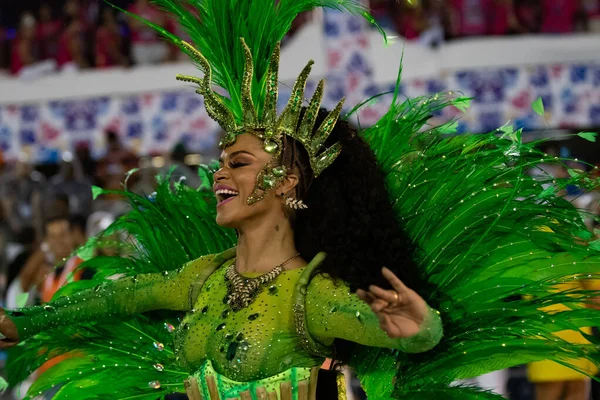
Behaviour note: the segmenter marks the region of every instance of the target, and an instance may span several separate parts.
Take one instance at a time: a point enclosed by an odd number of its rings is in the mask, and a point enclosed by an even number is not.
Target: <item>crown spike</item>
[[[240,40],[244,50],[245,63],[243,79],[241,89],[241,93],[242,113],[245,126],[246,125],[250,125],[254,126],[258,125],[258,117],[252,96],[252,84],[254,71],[252,54],[244,39],[242,37]]]
[[[315,91],[308,107],[305,112],[299,127],[297,134],[295,136],[304,140],[308,142],[311,138],[313,129],[315,125],[319,110],[321,106],[322,101],[324,92],[324,80],[320,80]]]
[[[182,75],[178,75],[176,79],[195,83],[199,86],[198,93],[204,96],[205,100],[205,107],[209,116],[213,119],[227,132],[232,132],[238,129],[233,113],[223,104],[222,99],[211,89],[212,70],[210,65],[204,56],[190,44],[182,41],[182,45],[188,53],[198,64],[200,68],[204,73],[204,78],[199,78]]]
[[[342,110],[345,99],[342,99],[337,105],[334,110],[329,113],[329,114],[318,129],[314,135],[310,143],[310,147],[312,151],[316,153],[323,145],[333,130],[340,115]]]
[[[305,67],[293,87],[289,102],[281,115],[278,122],[278,129],[285,133],[293,136],[296,131],[304,97],[305,86],[312,68],[314,61],[310,60]]]
[[[277,117],[278,86],[278,75],[280,59],[280,43],[277,43],[274,51],[273,51],[269,65],[266,83],[266,94],[262,122],[267,127],[274,127],[276,123]]]
[[[179,74],[177,74],[176,79],[179,81],[198,84],[196,85],[201,86],[203,85],[203,79],[198,77],[185,75]]]
[[[311,168],[313,171],[313,175],[316,179],[322,172],[332,164],[342,151],[341,143],[337,142],[328,148],[320,155],[318,159],[314,158],[311,158]]]

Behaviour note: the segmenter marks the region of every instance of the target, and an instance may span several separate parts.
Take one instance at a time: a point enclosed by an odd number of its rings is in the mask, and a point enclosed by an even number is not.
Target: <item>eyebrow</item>
[[[247,154],[253,157],[256,157],[252,153],[245,150],[238,150],[240,151],[236,151],[230,154],[229,153],[229,158],[233,158],[235,156],[239,154]],[[220,157],[219,160],[220,163],[223,163],[223,157]]]

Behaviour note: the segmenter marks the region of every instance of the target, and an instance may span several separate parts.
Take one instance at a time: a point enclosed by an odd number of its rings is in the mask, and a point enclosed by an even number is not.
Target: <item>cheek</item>
[[[247,169],[234,178],[234,181],[238,190],[242,196],[246,198],[254,191],[256,184],[256,180],[258,175],[260,171],[253,169]]]

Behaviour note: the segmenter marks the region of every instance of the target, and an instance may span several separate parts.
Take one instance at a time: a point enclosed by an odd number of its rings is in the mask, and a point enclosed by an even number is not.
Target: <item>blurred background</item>
[[[119,197],[104,196],[92,202],[91,185],[120,189],[128,171],[137,170],[127,179],[127,188],[143,195],[154,192],[154,175],[174,169],[173,180],[184,180],[191,186],[198,185],[197,166],[216,157],[219,128],[205,113],[202,100],[191,88],[174,80],[176,73],[199,74],[177,49],[163,41],[156,33],[99,0],[22,0],[1,2],[0,17],[0,293],[4,306],[15,307],[27,292],[29,305],[47,300],[65,282],[80,260],[75,259],[56,270],[52,266],[127,210]],[[450,91],[473,99],[467,113],[452,107],[434,116],[432,123],[455,121],[448,126],[449,133],[470,134],[488,132],[506,124],[524,128],[524,140],[548,139],[543,148],[551,155],[576,158],[568,168],[588,169],[600,163],[599,145],[567,135],[600,128],[600,0],[373,0],[365,2],[388,37],[386,42],[376,30],[359,19],[336,12],[311,12],[299,16],[284,43],[280,76],[284,84],[280,98],[281,106],[288,101],[289,87],[309,57],[316,61],[308,91],[312,91],[320,78],[327,78],[326,106],[331,107],[344,95],[349,107],[394,88],[402,56],[404,69],[400,92],[410,97]],[[513,399],[535,399],[535,390],[522,367],[492,377],[490,386]],[[183,38],[183,30],[147,0],[113,0],[115,4],[148,19]],[[385,111],[391,97],[384,96],[368,103],[353,120],[362,127],[374,123]],[[597,192],[585,193],[573,186],[564,194],[592,216],[599,213]],[[567,169],[542,166],[531,174],[548,173],[558,177],[568,174]],[[546,109],[542,116],[531,109],[535,99],[541,99]],[[563,399],[581,399],[589,397],[567,397],[572,389],[565,389]],[[4,394],[7,399],[20,396],[19,391]],[[587,218],[590,229],[595,228],[594,218]]]

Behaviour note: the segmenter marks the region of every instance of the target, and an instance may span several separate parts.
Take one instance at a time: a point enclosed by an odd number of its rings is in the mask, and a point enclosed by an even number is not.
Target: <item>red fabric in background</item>
[[[488,23],[487,19],[490,14],[492,4],[490,0],[448,0],[448,4],[458,16],[458,29],[457,34],[460,36],[473,36],[486,35],[488,28]]]
[[[542,0],[542,21],[541,32],[546,33],[565,33],[572,32],[574,29],[575,18],[577,10],[577,0]]]

